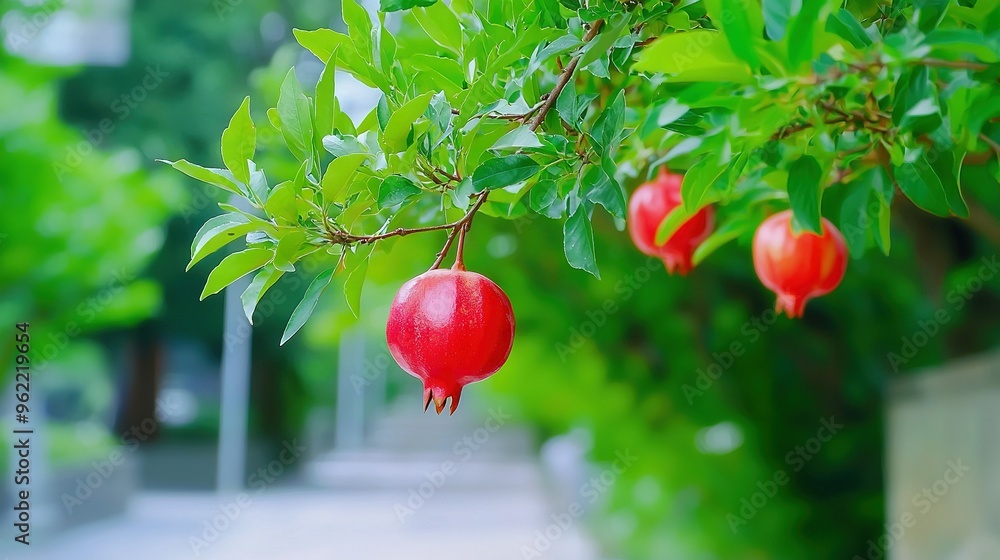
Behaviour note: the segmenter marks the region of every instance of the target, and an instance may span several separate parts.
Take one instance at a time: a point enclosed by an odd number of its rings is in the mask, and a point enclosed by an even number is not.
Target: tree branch
[[[530,128],[533,132],[538,129],[544,121],[548,113],[556,103],[559,96],[570,80],[573,76],[582,56],[582,54],[573,59],[562,71],[555,86],[530,124]],[[599,32],[605,20],[596,20],[588,32],[584,37],[582,42],[585,44],[592,40]]]

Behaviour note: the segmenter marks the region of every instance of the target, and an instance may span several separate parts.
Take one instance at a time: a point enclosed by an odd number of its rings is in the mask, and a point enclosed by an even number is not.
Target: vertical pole
[[[363,330],[356,327],[344,332],[341,338],[338,364],[335,445],[335,449],[355,449],[360,447],[364,440],[365,409],[364,404],[367,381],[364,377],[365,371],[365,342]]]
[[[240,296],[252,280],[246,277],[225,288],[224,335],[221,368],[221,402],[217,473],[217,490],[221,492],[239,491],[244,487],[247,446],[250,378],[251,338],[252,328],[244,314]]]

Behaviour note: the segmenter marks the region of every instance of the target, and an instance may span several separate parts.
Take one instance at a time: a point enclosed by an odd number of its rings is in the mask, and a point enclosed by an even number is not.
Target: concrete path
[[[315,457],[296,470],[292,460],[286,472],[278,457],[268,465],[277,476],[253,478],[243,496],[206,493],[142,493],[134,499],[126,516],[76,528],[57,535],[39,535],[29,552],[0,544],[0,556],[29,560],[291,560],[325,559],[348,560],[515,560],[534,557],[555,560],[591,560],[597,557],[578,520],[562,514],[560,528],[526,431],[511,426],[502,409],[478,414],[464,403],[461,412],[452,418],[416,413],[413,406],[393,409],[377,424],[364,447]]]

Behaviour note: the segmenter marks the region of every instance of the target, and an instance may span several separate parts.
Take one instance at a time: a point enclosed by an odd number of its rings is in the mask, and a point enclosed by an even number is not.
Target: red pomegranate
[[[460,263],[453,268],[432,270],[410,280],[401,287],[391,306],[386,331],[389,350],[400,367],[424,382],[424,410],[432,400],[439,415],[445,407],[446,399],[451,398],[451,414],[457,409],[463,386],[489,377],[505,363],[512,347],[515,324],[511,303],[505,293],[492,281],[477,273],[466,271]]]
[[[756,272],[763,284],[777,294],[776,312],[784,311],[791,318],[802,317],[807,300],[829,293],[837,287],[845,274],[847,263],[847,251],[844,238],[837,228],[826,219],[822,219],[822,236],[806,231],[795,233],[792,229],[792,212],[787,210],[772,216],[763,222],[756,232],[753,241],[753,259]]]
[[[656,232],[663,219],[675,208],[682,204],[681,193],[682,175],[669,173],[664,166],[656,180],[640,185],[633,194],[629,203],[628,216],[629,231],[634,244],[645,254],[661,258],[664,262],[668,273],[685,275],[693,268],[692,259],[694,251],[711,233],[714,221],[714,210],[710,207],[703,208],[690,218],[670,237],[660,246],[655,243]]]

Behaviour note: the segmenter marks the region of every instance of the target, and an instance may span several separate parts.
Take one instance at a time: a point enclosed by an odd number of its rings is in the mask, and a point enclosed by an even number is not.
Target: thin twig
[[[1000,156],[1000,143],[998,143],[984,133],[979,133],[979,139],[989,145],[999,158]]]
[[[956,61],[928,58],[910,61],[910,64],[944,68],[959,69],[966,69],[976,71],[984,71],[990,68],[988,64],[965,61]]]

